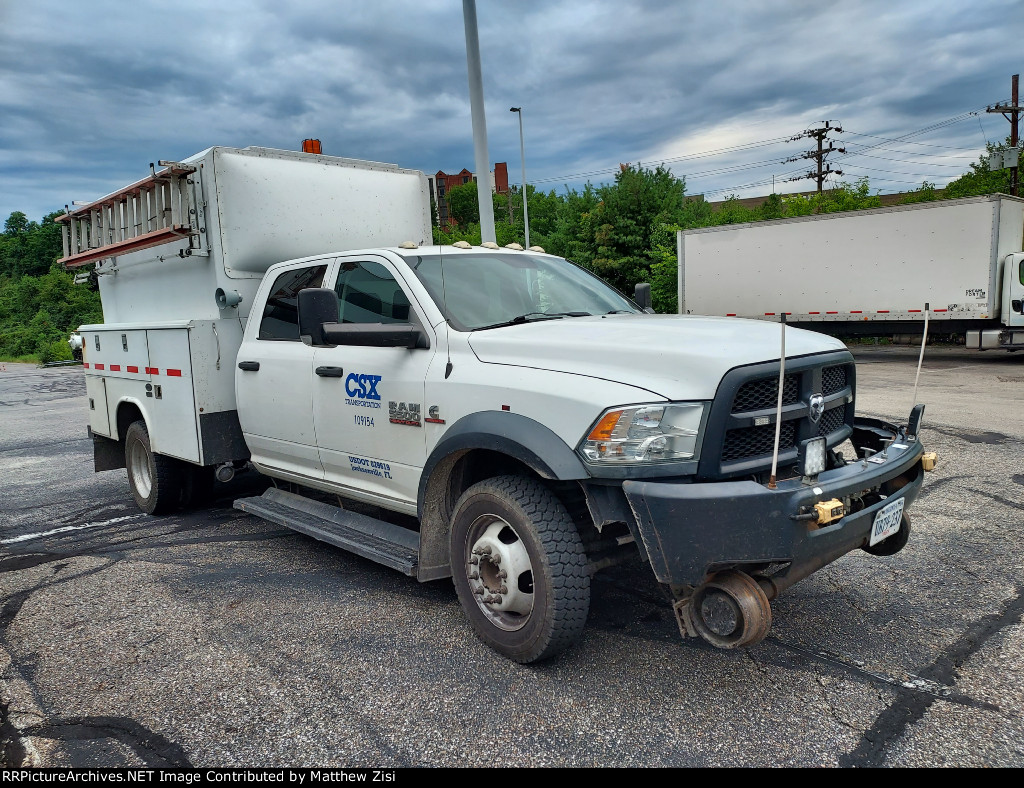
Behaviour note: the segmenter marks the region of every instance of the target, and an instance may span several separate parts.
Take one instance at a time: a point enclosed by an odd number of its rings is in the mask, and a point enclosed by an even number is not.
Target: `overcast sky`
[[[983,112],[986,105],[1009,100],[1011,75],[1024,70],[1022,0],[756,0],[594,1],[477,0],[490,161],[507,161],[512,182],[521,183],[518,121],[509,106],[523,106],[528,183],[555,190],[611,180],[619,163],[665,164],[687,179],[687,193],[756,195],[779,191],[811,190],[813,181],[782,182],[811,168],[811,162],[782,162],[813,147],[811,141],[786,139],[827,119],[840,122],[845,133],[833,135],[849,152],[831,157],[846,179],[869,175],[873,192],[909,190],[926,179],[941,185],[965,171],[988,141],[1005,139],[1010,125],[1002,116]],[[474,169],[462,4],[457,0],[217,0],[89,0],[0,0],[0,221],[17,209],[36,220],[74,200],[92,200],[147,174],[149,161],[181,159],[212,145],[298,148],[305,137],[319,137],[327,154],[389,162],[430,172]]]

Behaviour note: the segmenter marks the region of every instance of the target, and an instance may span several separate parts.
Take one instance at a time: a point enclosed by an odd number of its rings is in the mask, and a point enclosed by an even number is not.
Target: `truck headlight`
[[[631,406],[606,410],[580,445],[579,450],[589,462],[627,464],[667,462],[694,459],[698,454],[700,431],[705,403],[674,403]]]

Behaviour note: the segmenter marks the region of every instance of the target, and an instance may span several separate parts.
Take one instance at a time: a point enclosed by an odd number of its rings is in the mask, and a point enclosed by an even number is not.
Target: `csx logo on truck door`
[[[366,399],[379,401],[381,398],[376,388],[383,376],[352,373],[347,376],[345,386],[346,393],[351,397],[362,399]]]

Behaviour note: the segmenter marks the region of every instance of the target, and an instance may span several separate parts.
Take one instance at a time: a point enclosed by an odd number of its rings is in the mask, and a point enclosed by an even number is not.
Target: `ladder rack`
[[[174,162],[161,161],[159,165],[167,167],[158,172],[151,166],[151,175],[103,198],[70,211],[55,220],[62,223],[63,255],[62,262],[65,268],[75,268],[99,260],[185,238],[197,238],[201,230],[198,225],[203,212],[196,167]]]

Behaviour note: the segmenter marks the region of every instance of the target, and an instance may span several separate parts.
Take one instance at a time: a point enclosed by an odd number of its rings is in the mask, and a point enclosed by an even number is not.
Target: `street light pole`
[[[522,178],[522,191],[524,222],[525,236],[525,244],[526,248],[530,248],[529,226],[527,200],[526,176],[523,129],[522,112],[522,107],[511,107],[510,111],[518,114],[520,135]]]
[[[483,85],[475,0],[463,0],[464,21],[466,41],[470,99],[474,146],[481,234],[483,242],[496,242],[496,235],[491,192],[492,182],[489,176],[489,159],[487,147],[487,137],[483,95]]]

